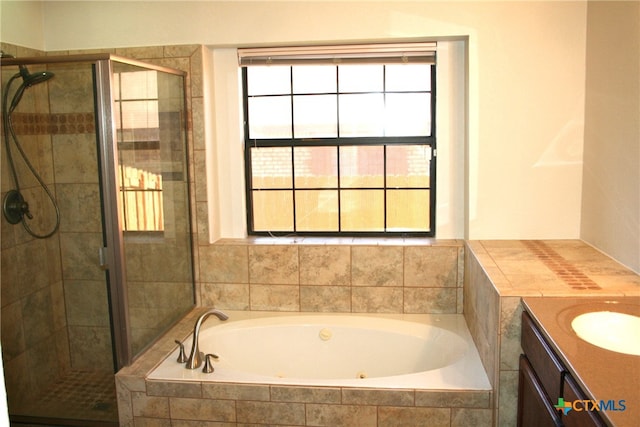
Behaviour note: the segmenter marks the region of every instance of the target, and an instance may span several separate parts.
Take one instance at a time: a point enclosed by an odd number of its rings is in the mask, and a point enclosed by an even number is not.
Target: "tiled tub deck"
[[[256,384],[246,384],[199,382],[170,382],[146,380],[146,375],[175,347],[174,338],[184,339],[190,332],[197,315],[204,310],[199,308],[193,311],[156,344],[140,359],[117,374],[116,381],[119,405],[120,420],[121,426],[204,426],[270,425],[337,426],[400,426],[413,425],[436,426],[490,426],[491,420],[491,391],[431,391],[408,389],[380,389],[341,387],[320,387]]]

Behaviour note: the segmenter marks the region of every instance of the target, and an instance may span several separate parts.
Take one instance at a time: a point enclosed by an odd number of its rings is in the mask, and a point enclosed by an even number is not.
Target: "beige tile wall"
[[[45,240],[35,239],[28,235],[20,224],[11,226],[3,217],[0,221],[1,266],[0,287],[2,350],[5,382],[10,406],[14,412],[23,412],[32,394],[46,389],[69,365],[69,355],[62,275],[59,235]],[[39,84],[26,91],[14,116],[17,126],[16,132],[27,155],[46,183],[53,189],[52,141],[50,137],[39,130],[40,126],[36,121],[49,114],[45,87]],[[38,184],[17,155],[14,155],[18,169],[22,193],[29,202],[34,219],[30,224],[34,231],[50,230],[54,223],[54,211]],[[1,151],[1,196],[3,200],[7,191],[15,187],[9,171],[3,142]],[[0,42],[0,50],[15,56],[42,56],[42,52]],[[17,71],[17,66],[2,70],[3,83]],[[19,84],[19,80],[13,86],[14,91]]]
[[[423,241],[422,245],[412,246],[407,242],[387,242],[381,245],[367,244],[334,244],[329,238],[321,245],[316,238],[307,244],[303,238],[294,243],[260,238],[243,240],[222,240],[212,245],[200,247],[201,305],[230,309],[253,310],[332,312],[422,313],[462,313],[462,296],[463,247],[461,241]]]

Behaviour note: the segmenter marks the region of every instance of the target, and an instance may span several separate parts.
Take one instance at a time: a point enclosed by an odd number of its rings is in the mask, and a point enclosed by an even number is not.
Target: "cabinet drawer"
[[[597,412],[592,412],[586,409],[591,409],[590,405],[577,404],[577,410],[570,410],[567,415],[562,417],[562,420],[565,427],[582,427],[605,426],[605,424],[600,417]],[[577,384],[569,374],[564,375],[563,395],[565,402],[572,402],[578,400],[588,400]]]
[[[536,374],[533,370],[526,356],[522,355],[520,358],[519,383],[518,390],[518,410],[517,427],[561,427],[562,424],[559,413],[549,402]]]
[[[522,312],[522,347],[531,365],[538,377],[551,402],[556,403],[561,395],[562,377],[564,370],[563,366],[557,357],[551,349],[532,320],[528,313]]]

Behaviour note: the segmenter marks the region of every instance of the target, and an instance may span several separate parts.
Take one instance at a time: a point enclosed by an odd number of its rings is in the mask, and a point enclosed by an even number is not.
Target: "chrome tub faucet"
[[[204,357],[204,353],[199,351],[199,335],[200,329],[205,320],[211,315],[215,315],[219,320],[224,321],[228,319],[228,315],[217,309],[211,309],[199,316],[195,324],[193,334],[193,340],[190,355],[186,362],[185,368],[190,369],[196,369],[202,365]]]

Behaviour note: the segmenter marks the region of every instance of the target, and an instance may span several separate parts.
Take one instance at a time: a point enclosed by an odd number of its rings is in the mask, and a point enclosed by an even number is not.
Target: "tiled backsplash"
[[[385,244],[336,244],[330,239],[320,242],[315,238],[309,243],[272,239],[222,240],[200,249],[201,305],[228,309],[327,312],[410,313],[462,313],[463,257],[464,249],[462,241],[429,242],[421,245],[411,245],[402,240]]]

